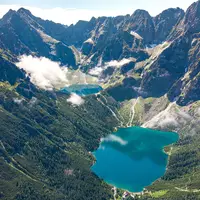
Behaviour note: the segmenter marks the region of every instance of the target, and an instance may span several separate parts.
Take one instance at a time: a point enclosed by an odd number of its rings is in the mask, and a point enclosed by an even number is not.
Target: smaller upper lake
[[[120,128],[117,132],[102,139],[100,146],[93,154],[96,158],[96,162],[91,168],[92,171],[101,178],[108,183],[113,185],[119,188],[123,188],[132,192],[141,192],[146,186],[150,185],[159,178],[164,175],[167,166],[168,156],[163,150],[164,147],[173,143],[177,142],[179,137],[178,134],[171,132],[166,132],[158,131],[136,127],[132,127],[130,128]]]
[[[84,96],[98,93],[102,90],[102,87],[98,85],[90,84],[75,84],[68,87],[66,87],[62,89],[61,88],[61,92],[70,93],[75,93],[80,96]]]

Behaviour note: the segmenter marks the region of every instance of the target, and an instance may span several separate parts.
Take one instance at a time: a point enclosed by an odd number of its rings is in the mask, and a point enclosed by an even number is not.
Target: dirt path
[[[134,103],[130,111],[130,115],[128,116],[130,116],[130,120],[127,124],[127,127],[131,127],[132,126],[135,114],[135,107],[139,100],[139,98],[137,98]]]

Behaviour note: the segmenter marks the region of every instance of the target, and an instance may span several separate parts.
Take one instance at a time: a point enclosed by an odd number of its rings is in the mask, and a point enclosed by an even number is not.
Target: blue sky
[[[161,0],[97,0],[59,0],[0,0],[0,18],[10,8],[14,9],[18,9],[20,7],[25,7],[29,9],[33,14],[43,18],[66,24],[76,23],[80,19],[85,20],[89,20],[93,16],[97,17],[102,15],[111,16],[122,15],[127,14],[131,14],[137,9],[143,9],[148,10],[150,14],[154,16],[156,15],[165,9],[172,7],[180,7],[185,9],[195,1],[193,0],[165,0],[167,1]]]

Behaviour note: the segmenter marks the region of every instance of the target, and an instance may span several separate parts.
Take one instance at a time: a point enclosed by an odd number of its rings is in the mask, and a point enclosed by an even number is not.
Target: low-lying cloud
[[[51,61],[47,58],[43,57],[37,58],[39,57],[27,56],[26,57],[25,55],[20,57],[20,61],[15,65],[19,67],[19,68],[25,70],[26,72],[30,77],[31,82],[39,87],[39,88],[47,90],[52,90],[53,88],[57,88],[64,87],[69,85],[66,75],[67,75],[68,70],[66,67],[62,67],[61,68],[60,63]]]
[[[91,75],[98,76],[103,72],[104,68],[102,67],[96,67],[92,69],[89,71],[90,76]]]
[[[67,102],[68,102],[74,105],[75,106],[79,106],[83,104],[84,103],[84,99],[78,95],[74,93],[73,92],[67,100]]]
[[[120,61],[114,60],[111,61],[106,63],[106,66],[123,67],[122,66],[131,62],[133,60],[125,58],[121,60]]]
[[[105,141],[107,142],[111,141],[109,142],[115,142],[119,143],[119,144],[124,146],[125,144],[126,146],[128,142],[119,137],[115,135],[110,135],[105,138],[103,138],[102,137],[101,142]]]
[[[126,64],[130,63],[133,59],[129,59],[125,58],[124,59],[117,61],[118,60],[113,60],[109,62],[106,62],[105,65],[101,66],[97,66],[89,71],[89,74],[92,75],[96,76],[100,76],[104,70],[105,70],[109,67],[114,67],[119,68]]]
[[[24,70],[30,78],[31,82],[37,86],[42,89],[49,90],[64,88],[65,87],[74,84],[96,84],[98,79],[94,77],[86,74],[80,71],[75,71],[71,70],[64,66],[61,66],[59,62],[55,62],[47,58],[43,57],[34,57],[30,55],[29,56],[25,55],[24,55],[19,58],[19,62],[14,64],[18,67]]]

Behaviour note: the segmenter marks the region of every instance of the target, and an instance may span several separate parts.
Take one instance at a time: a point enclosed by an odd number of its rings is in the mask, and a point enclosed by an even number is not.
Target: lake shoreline
[[[159,181],[159,180],[163,175],[159,178],[153,181],[142,189],[141,191],[137,192],[133,192],[128,189],[121,187],[119,187],[114,184],[110,183],[97,175],[95,172],[91,170],[92,172],[92,173],[96,174],[100,179],[111,187],[111,188],[116,187],[116,188],[121,190],[127,192],[132,195],[142,195],[147,192],[148,192],[146,188],[147,188],[152,185],[153,185],[154,182]],[[165,173],[166,173],[169,160],[170,155],[171,157],[172,146],[177,142],[174,142],[169,145],[163,146],[162,151],[166,156],[167,154],[167,161]],[[94,152],[96,152],[101,145],[103,141],[102,142],[102,138],[100,138],[99,147],[92,152],[90,152],[90,156],[91,154],[93,158],[93,165],[92,163],[91,168],[96,164],[98,159],[96,157],[94,154]],[[127,129],[124,127],[118,127],[114,129],[113,134],[114,135],[120,130]],[[145,130],[157,131],[161,133],[164,131],[160,131],[152,129],[147,129]],[[140,128],[144,129],[145,128],[134,126],[132,127],[127,127],[130,128]],[[171,148],[169,150],[165,149],[167,148]],[[173,132],[168,132],[171,133],[175,133]],[[178,137],[178,135],[176,132],[175,135],[176,133]],[[178,138],[179,140],[179,137]]]

